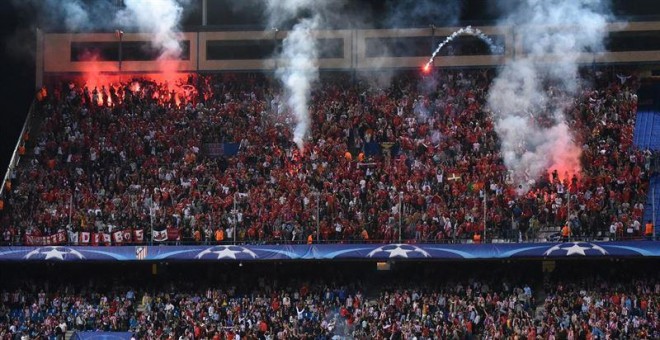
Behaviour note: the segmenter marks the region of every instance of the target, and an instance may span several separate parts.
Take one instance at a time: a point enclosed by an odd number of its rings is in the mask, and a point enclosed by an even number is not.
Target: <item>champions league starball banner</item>
[[[207,245],[185,246],[113,246],[103,247],[81,246],[0,247],[0,261],[159,261],[163,260],[196,261],[259,261],[282,260],[434,260],[521,259],[536,259],[631,257],[660,257],[660,241],[632,241],[630,242],[593,242],[483,244],[339,244],[317,245]]]

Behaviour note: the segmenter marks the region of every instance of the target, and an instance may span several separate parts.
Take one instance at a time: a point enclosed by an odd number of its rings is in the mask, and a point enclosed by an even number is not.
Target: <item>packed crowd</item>
[[[582,150],[582,172],[576,175],[549,170],[526,195],[519,193],[502,161],[491,116],[484,101],[495,70],[442,70],[433,76],[435,83],[414,76],[397,78],[386,88],[351,82],[340,75],[323,80],[311,97],[311,130],[303,151],[290,141],[294,122],[277,85],[259,75],[191,76],[172,91],[164,84],[141,80],[92,89],[71,83],[40,92],[37,121],[22,147],[24,159],[7,181],[0,217],[2,241],[22,240],[23,235],[47,235],[59,232],[110,232],[127,228],[144,230],[148,241],[152,230],[176,230],[177,239],[213,243],[236,239],[240,243],[333,242],[392,242],[401,238],[410,242],[448,242],[473,238],[487,227],[487,237],[520,240],[534,239],[543,228],[570,224],[572,237],[642,238],[646,221],[641,221],[651,168],[652,153],[632,147],[632,139],[639,83],[637,77],[619,78],[600,72],[585,73],[592,81],[569,106],[568,118]],[[208,151],[211,143],[233,143],[239,148],[236,156]],[[561,97],[558,90],[548,87],[548,92]]]
[[[606,279],[589,283],[583,282],[560,282],[549,289],[551,293],[547,297],[544,304],[545,310],[540,327],[545,333],[555,334],[559,338],[575,339],[584,338],[588,332],[595,338],[604,339],[650,339],[659,337],[660,324],[658,304],[660,303],[660,282],[641,280],[631,280],[627,282],[608,282]]]
[[[17,334],[27,334],[31,339],[39,336],[54,337],[69,330],[88,331],[131,331],[138,339],[236,339],[240,338],[281,339],[330,339],[337,336],[361,339],[411,338],[462,338],[476,334],[498,338],[526,331],[531,326],[534,304],[531,287],[525,285],[519,287],[500,282],[484,282],[476,280],[439,284],[428,282],[417,286],[394,283],[371,289],[364,287],[358,282],[343,285],[322,280],[279,282],[271,278],[262,277],[242,286],[232,282],[207,286],[193,281],[162,284],[157,291],[133,286],[107,286],[97,281],[86,286],[70,282],[56,288],[54,284],[47,293],[41,284],[26,282],[10,290],[5,289],[0,294],[0,337],[4,339]]]
[[[475,279],[410,280],[407,274],[396,280],[381,279],[379,283],[356,280],[298,279],[285,280],[262,276],[243,283],[242,277],[229,273],[228,277],[214,279],[212,283],[202,280],[164,281],[154,286],[86,280],[77,281],[65,280],[60,284],[25,280],[17,285],[4,285],[0,293],[0,339],[12,339],[20,337],[57,339],[68,331],[103,332],[132,332],[137,339],[332,339],[340,338],[375,339],[651,339],[660,337],[660,282],[653,279],[631,278],[620,281],[601,280],[597,283],[590,285],[575,279],[549,280],[542,289],[548,295],[537,303],[534,286],[501,278]]]

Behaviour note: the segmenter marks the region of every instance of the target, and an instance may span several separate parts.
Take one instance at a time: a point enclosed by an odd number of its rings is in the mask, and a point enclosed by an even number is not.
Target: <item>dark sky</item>
[[[37,25],[43,26],[46,22],[52,26],[50,30],[62,30],[52,18],[46,20],[48,13],[33,13],[35,5],[25,5],[28,0],[0,0],[0,58],[2,85],[0,92],[2,107],[0,111],[0,175],[4,176],[7,166],[34,93],[34,36],[31,29]],[[209,0],[209,24],[226,29],[257,28],[263,27],[263,11],[256,6],[262,0]],[[458,25],[493,23],[501,13],[496,4],[510,4],[521,0],[462,0],[458,17]],[[363,16],[375,27],[387,26],[386,13],[401,4],[416,3],[426,0],[350,0],[343,9],[348,13],[357,13]],[[613,13],[619,20],[660,20],[660,0],[613,0]],[[191,5],[186,9],[183,30],[197,30],[201,24],[200,0],[191,0]],[[425,17],[421,15],[400,22],[402,26],[428,27],[431,22],[442,26],[443,20],[448,21],[455,20],[450,18]],[[227,3],[244,4],[238,8],[228,9]],[[104,0],[81,0],[87,3]],[[24,4],[20,9],[15,7],[15,3]],[[42,0],[33,0],[31,4],[38,3]]]
[[[27,37],[16,35],[18,28],[26,28],[27,19],[18,13],[13,6],[12,1],[0,1],[0,41],[1,45],[0,66],[1,83],[0,92],[0,101],[2,105],[0,111],[0,176],[4,177],[10,157],[25,119],[32,97],[35,79],[34,70],[34,61],[30,55],[17,53],[15,48],[9,48],[8,44],[16,42],[20,46],[33,46],[32,41],[20,41]]]

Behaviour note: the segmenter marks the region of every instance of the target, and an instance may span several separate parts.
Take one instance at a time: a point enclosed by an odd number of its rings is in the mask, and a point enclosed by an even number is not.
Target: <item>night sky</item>
[[[30,1],[0,0],[0,37],[1,47],[0,62],[2,81],[0,96],[1,107],[0,112],[0,173],[3,177],[34,93],[34,27],[48,25],[50,30],[60,31],[64,29],[52,18],[47,18],[47,13],[35,13],[33,5],[24,5]],[[209,0],[209,24],[226,29],[263,29],[263,11],[253,6],[260,0],[241,0],[242,8],[231,10],[226,9],[228,3],[237,4],[236,0]],[[499,1],[481,0],[463,0],[458,18],[444,18],[443,20],[454,20],[453,25],[482,24],[491,24],[503,13],[494,4],[506,3],[510,4],[521,0],[503,0]],[[345,11],[362,14],[373,27],[387,27],[386,13],[394,7],[413,0],[352,0],[346,2]],[[620,20],[660,20],[660,0],[613,0],[613,14]],[[185,10],[182,30],[197,30],[201,24],[200,0],[191,0],[191,6]],[[399,25],[405,27],[428,27],[431,22],[442,25],[443,21],[430,18],[415,17]],[[23,4],[21,8],[16,8],[15,3]],[[81,0],[86,3],[99,0]]]
[[[24,35],[30,24],[28,19],[21,12],[16,11],[11,1],[0,1],[0,39],[2,52],[0,56],[0,73],[2,84],[0,88],[0,145],[0,176],[4,176],[12,152],[25,119],[33,94],[35,78],[34,71],[34,60],[30,51],[34,45],[33,38]]]

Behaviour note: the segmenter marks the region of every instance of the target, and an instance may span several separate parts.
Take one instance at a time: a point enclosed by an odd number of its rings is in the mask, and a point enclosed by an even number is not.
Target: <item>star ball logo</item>
[[[417,258],[430,257],[431,255],[426,251],[416,246],[407,244],[391,244],[376,248],[367,254],[367,257],[388,258],[393,258],[397,257],[406,258]]]
[[[66,260],[85,259],[84,255],[74,249],[66,247],[56,246],[49,246],[37,248],[27,253],[24,257],[24,259],[41,260]]]
[[[251,250],[244,247],[231,245],[226,245],[222,246],[218,246],[210,247],[202,251],[195,256],[196,259],[253,259],[258,258],[257,254]]]
[[[555,245],[550,248],[545,252],[544,251],[544,256],[584,256],[603,255],[607,255],[608,253],[605,249],[595,244],[584,242],[568,242]]]

